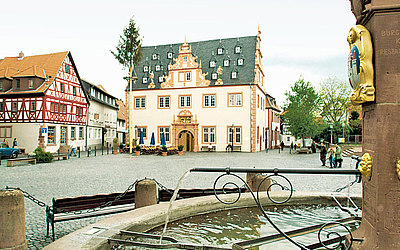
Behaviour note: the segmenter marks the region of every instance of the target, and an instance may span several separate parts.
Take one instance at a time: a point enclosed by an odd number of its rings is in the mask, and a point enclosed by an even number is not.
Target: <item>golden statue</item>
[[[373,81],[374,77],[374,72],[372,62],[372,53],[373,51],[371,39],[369,32],[364,26],[360,25],[356,25],[350,29],[347,39],[350,47],[350,51],[348,59],[348,74],[350,83],[353,89],[350,99],[353,104],[361,104],[366,102],[370,102],[375,100],[375,90]]]
[[[366,179],[366,180],[370,180],[372,173],[372,159],[369,153],[365,153],[361,158],[358,169],[361,173]]]
[[[400,178],[400,158],[398,161],[397,159],[396,166],[396,170],[399,180]]]

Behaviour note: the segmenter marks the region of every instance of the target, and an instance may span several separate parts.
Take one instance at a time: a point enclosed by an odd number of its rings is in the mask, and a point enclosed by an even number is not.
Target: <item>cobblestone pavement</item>
[[[134,181],[145,177],[154,178],[168,188],[175,188],[178,179],[189,169],[195,167],[214,167],[269,168],[322,168],[319,159],[319,154],[312,154],[306,155],[292,154],[286,149],[280,153],[276,149],[268,152],[250,153],[186,153],[182,156],[175,155],[166,157],[151,155],[131,156],[127,154],[109,155],[102,155],[98,153],[96,157],[84,157],[44,164],[30,165],[18,165],[14,167],[6,167],[6,160],[2,161],[0,168],[0,188],[7,186],[21,188],[48,204],[51,205],[52,198],[115,192],[122,192]],[[26,215],[26,232],[30,249],[39,249],[51,242],[51,238],[46,238],[46,226],[45,209],[25,199]],[[349,183],[355,177],[324,175],[285,175],[291,180],[295,190],[308,191],[333,191]],[[212,187],[214,181],[218,174],[196,173],[190,173],[181,187],[188,188],[197,188]],[[55,223],[56,239],[105,217],[94,218]],[[344,158],[343,167],[349,169],[354,167],[355,162],[348,158]],[[351,193],[361,193],[361,184],[357,183],[351,189]]]

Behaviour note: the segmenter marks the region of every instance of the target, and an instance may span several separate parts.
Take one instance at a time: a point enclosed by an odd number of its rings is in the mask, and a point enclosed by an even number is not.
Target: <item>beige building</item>
[[[264,74],[261,61],[262,55],[260,48],[261,39],[259,30],[257,36],[212,40],[189,43],[142,47],[143,61],[134,68],[138,78],[133,87],[131,104],[133,112],[133,127],[135,127],[135,138],[139,139],[140,131],[143,131],[145,145],[149,145],[154,132],[156,145],[160,144],[163,133],[168,146],[184,145],[186,151],[198,151],[212,149],[218,151],[225,151],[228,145],[233,145],[234,150],[239,151],[253,152],[264,150],[267,144],[268,110],[266,87],[264,83]]]

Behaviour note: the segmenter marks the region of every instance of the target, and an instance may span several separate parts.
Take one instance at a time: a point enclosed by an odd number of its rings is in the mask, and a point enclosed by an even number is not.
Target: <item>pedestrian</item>
[[[342,166],[343,159],[342,155],[342,151],[341,147],[337,144],[336,143],[335,158],[335,164],[337,168],[341,168]]]
[[[311,147],[312,153],[316,153],[316,145],[314,141],[312,141]]]
[[[294,150],[298,149],[297,148],[297,143],[295,143],[294,146]]]
[[[294,145],[293,144],[293,140],[290,145],[290,153],[291,155]]]
[[[75,139],[72,139],[71,146],[71,151],[69,155],[69,156],[73,156],[72,155],[73,152],[75,157],[77,156],[76,151],[76,144]]]
[[[280,145],[281,147],[282,152],[285,145],[283,141],[281,141]]]
[[[4,141],[3,141],[7,149],[8,147],[9,149],[9,144],[7,140],[5,138]]]
[[[17,140],[18,139],[14,138],[13,143],[13,148],[17,148],[18,145]]]
[[[330,164],[330,168],[335,168],[335,149],[332,144],[331,146],[330,144],[330,146],[327,152]]]
[[[321,143],[320,157],[321,163],[322,161],[322,166],[325,166],[326,160],[327,150],[324,144],[325,143]]]

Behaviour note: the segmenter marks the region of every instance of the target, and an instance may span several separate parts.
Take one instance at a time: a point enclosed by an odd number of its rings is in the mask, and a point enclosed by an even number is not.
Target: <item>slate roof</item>
[[[210,86],[215,85],[216,80],[211,79],[214,72],[221,66],[223,70],[222,78],[224,85],[245,84],[254,83],[255,56],[256,50],[257,36],[248,36],[244,37],[221,39],[193,42],[188,43],[191,47],[193,56],[197,56],[197,63],[201,62],[203,74],[209,72],[205,79],[210,80]],[[133,87],[135,89],[147,89],[150,82],[144,84],[142,79],[149,76],[149,72],[144,72],[144,66],[148,65],[154,73],[154,78],[155,88],[160,88],[159,76],[168,75],[168,64],[175,62],[167,57],[168,52],[173,52],[173,58],[178,58],[179,48],[183,43],[178,44],[171,44],[152,46],[143,46],[142,51],[143,55],[142,60],[139,64],[135,66],[135,72],[138,78]],[[227,68],[223,66],[223,61],[226,57],[230,59],[230,64]],[[231,79],[231,72],[236,70],[237,74],[237,79]],[[237,61],[239,57],[245,60],[243,65],[238,65]],[[222,46],[224,53],[218,56],[217,49]],[[241,53],[235,53],[235,46],[241,46]],[[216,60],[216,64],[214,68],[210,67],[210,60]],[[156,71],[156,64],[161,65],[161,71]],[[153,54],[158,54],[157,59],[153,61]]]
[[[267,103],[266,108],[268,109],[272,109],[278,112],[281,112],[280,108],[277,106],[275,98],[274,98],[268,94],[266,94]]]
[[[113,96],[108,93],[107,92],[102,85],[100,85],[96,86],[96,85],[84,79],[81,79],[82,83],[83,89],[86,95],[90,101],[95,100],[95,101],[113,108],[118,109],[118,108],[117,104],[113,105],[109,103],[104,101],[101,99],[97,98],[97,94],[96,96],[92,96],[90,91],[91,87],[96,89],[96,90],[104,95],[110,97],[108,98],[115,99],[117,102],[117,98]]]

